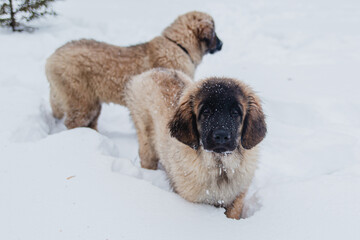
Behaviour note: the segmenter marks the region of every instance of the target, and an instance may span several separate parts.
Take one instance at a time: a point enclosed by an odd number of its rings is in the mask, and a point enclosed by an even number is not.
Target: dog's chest
[[[167,172],[171,183],[177,193],[189,201],[194,202],[226,206],[232,203],[239,194],[246,192],[254,175],[257,163],[257,157],[256,150],[248,150],[241,153],[235,153],[224,156],[220,156],[221,161],[213,153],[203,152],[199,153],[187,147],[177,143],[175,140],[169,139],[164,145],[168,147],[161,152],[160,160]]]
[[[211,204],[220,206],[224,205],[228,205],[243,191],[246,184],[243,180],[240,173],[239,169],[240,165],[240,159],[237,159],[238,163],[233,162],[226,162],[216,159],[214,163],[207,167],[207,169],[201,173],[203,179],[205,179],[204,185],[204,189],[199,192],[198,198],[203,202]],[[230,161],[232,160],[226,159]]]

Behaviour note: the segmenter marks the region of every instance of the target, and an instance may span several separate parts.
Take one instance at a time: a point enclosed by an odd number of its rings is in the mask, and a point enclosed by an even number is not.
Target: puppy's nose
[[[224,144],[230,141],[230,136],[231,138],[230,132],[222,129],[218,129],[213,132],[213,139],[215,143],[220,144]]]

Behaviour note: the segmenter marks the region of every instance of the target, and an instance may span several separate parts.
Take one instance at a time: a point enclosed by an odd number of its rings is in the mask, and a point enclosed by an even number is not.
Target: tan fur
[[[226,210],[225,215],[229,218],[238,219],[236,220],[240,219],[243,207],[245,195],[245,191],[244,193],[242,193],[235,199],[231,205],[226,208]]]
[[[195,83],[187,76],[179,71],[163,69],[154,69],[133,78],[127,85],[125,92],[125,99],[136,127],[139,143],[139,151],[142,167],[156,170],[159,159],[164,168],[175,191],[187,200],[196,203],[205,203],[218,206],[228,207],[228,217],[239,218],[242,206],[242,200],[235,200],[244,196],[252,180],[257,165],[258,151],[257,146],[247,149],[243,148],[239,142],[238,150],[228,154],[219,154],[205,151],[201,146],[196,150],[184,144],[170,136],[168,124],[172,119],[177,109],[183,107],[190,99],[194,100],[192,107],[196,113],[202,99],[198,95],[202,82],[214,80],[209,78]],[[242,90],[245,95],[241,97],[244,111],[248,112],[252,103],[246,102],[250,99],[260,106],[260,101],[248,86],[238,81],[231,79],[216,79],[216,81],[226,81],[237,84]]]
[[[196,68],[201,62],[203,55],[207,53],[215,41],[209,46],[202,40],[215,31],[213,19],[209,15],[199,12],[190,12],[179,17],[168,27],[164,31],[161,36],[156,37],[149,42],[129,47],[120,47],[93,40],[81,40],[69,42],[55,51],[48,59],[46,65],[46,75],[50,85],[50,98],[53,114],[57,118],[61,118],[66,114],[65,124],[68,128],[81,127],[89,127],[96,128],[96,124],[100,111],[102,102],[110,102],[125,105],[122,90],[131,76],[139,74],[152,68],[161,67],[181,70],[192,78]],[[179,46],[180,44],[186,51]]]

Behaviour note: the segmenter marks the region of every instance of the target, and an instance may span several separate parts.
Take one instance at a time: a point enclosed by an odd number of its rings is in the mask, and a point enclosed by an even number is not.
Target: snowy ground
[[[60,16],[38,21],[35,25],[41,28],[32,34],[22,33],[14,34],[7,30],[0,31],[0,239],[8,240],[75,239],[97,240],[128,239],[300,239],[360,239],[360,4],[358,0],[339,1],[321,0],[295,1],[278,0],[272,1],[221,1],[215,0],[193,1],[189,0],[175,1],[162,0],[121,2],[116,0],[92,1],[62,1],[54,5]],[[223,210],[209,206],[189,203],[171,191],[164,172],[140,169],[135,131],[124,107],[105,104],[99,123],[99,133],[88,129],[66,130],[63,124],[53,119],[48,101],[48,85],[44,73],[44,61],[56,48],[70,40],[86,37],[121,45],[133,44],[146,41],[157,35],[180,14],[191,10],[201,10],[209,13],[215,18],[218,34],[224,43],[223,51],[205,57],[196,74],[196,79],[208,76],[226,76],[240,78],[252,86],[262,98],[267,116],[269,133],[262,145],[262,152],[258,171],[247,197],[244,219],[238,221],[225,218]]]

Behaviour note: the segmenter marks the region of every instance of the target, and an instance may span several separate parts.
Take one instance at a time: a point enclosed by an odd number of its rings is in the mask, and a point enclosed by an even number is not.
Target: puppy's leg
[[[53,116],[58,119],[64,118],[63,117],[64,115],[64,111],[62,106],[61,101],[58,96],[55,89],[54,88],[50,86],[50,102],[52,110]]]
[[[141,162],[141,165],[143,168],[155,170],[157,169],[159,159],[158,159],[156,151],[154,147],[153,140],[153,124],[151,118],[138,113],[137,117],[139,118],[133,118],[137,131],[138,140],[139,146],[139,154]]]
[[[149,137],[150,136],[146,136],[142,135],[144,136],[139,137],[139,154],[141,161],[141,167],[149,169],[156,170],[157,168],[159,159],[158,158],[154,148]]]
[[[245,193],[241,193],[233,202],[230,206],[226,207],[226,210],[225,215],[229,218],[235,219],[239,220],[242,212],[244,201]]]
[[[98,110],[97,113],[94,118],[90,123],[88,126],[88,127],[93,129],[97,131],[97,124],[98,120],[101,110],[101,105],[99,102],[98,106]]]
[[[91,103],[79,101],[74,101],[69,107],[67,111],[66,112],[66,117],[65,124],[68,129],[70,129],[78,127],[89,127],[95,129],[93,130],[97,130],[97,120],[99,116],[101,110],[101,106],[99,102]]]

